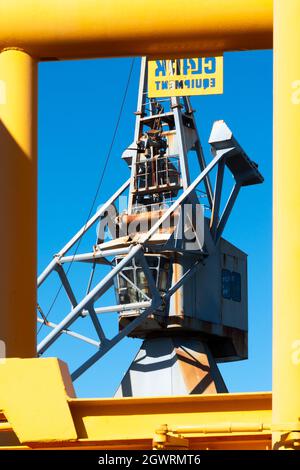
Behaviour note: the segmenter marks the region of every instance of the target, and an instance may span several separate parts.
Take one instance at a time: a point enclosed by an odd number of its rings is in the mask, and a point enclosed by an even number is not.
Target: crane
[[[207,164],[202,148],[193,109],[189,97],[149,98],[148,93],[147,73],[148,63],[147,58],[142,58],[133,142],[123,151],[122,158],[128,166],[131,176],[95,213],[88,221],[54,257],[38,278],[38,287],[53,273],[58,275],[71,306],[58,323],[47,321],[39,304],[39,321],[52,329],[38,345],[38,354],[42,355],[63,333],[96,346],[96,352],[81,364],[71,375],[74,381],[126,336],[144,339],[142,346],[124,376],[115,396],[151,396],[225,392],[227,389],[216,363],[247,359],[247,255],[237,247],[221,237],[241,188],[264,182],[257,165],[248,157],[225,122],[221,120],[214,122],[209,139],[212,157]],[[87,263],[91,264],[91,274],[85,294],[78,299],[65,267],[69,264]],[[89,252],[70,254],[72,247],[97,224],[95,243]],[[118,332],[111,338],[107,337],[101,324],[101,313],[118,312]],[[97,335],[97,341],[69,329],[80,318],[90,318]],[[224,204],[223,192],[225,171],[232,173],[233,189]],[[115,305],[103,306],[100,301],[109,289],[114,289]],[[191,182],[190,167],[197,164],[199,174]],[[98,276],[94,268],[100,264],[107,272]],[[127,205],[121,208],[119,202],[126,195]]]

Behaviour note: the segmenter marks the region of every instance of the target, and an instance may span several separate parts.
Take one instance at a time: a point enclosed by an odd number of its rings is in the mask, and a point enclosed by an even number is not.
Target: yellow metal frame
[[[300,297],[299,293],[300,273],[300,187],[299,182],[300,128],[300,0],[192,0],[188,2],[151,0],[151,13],[155,18],[155,36],[151,15],[145,14],[150,3],[142,0],[42,0],[0,0],[0,141],[1,147],[0,198],[1,231],[0,320],[1,339],[6,343],[7,357],[33,358],[35,349],[36,207],[36,120],[37,61],[47,60],[144,55],[155,57],[197,56],[235,50],[272,48],[274,2],[274,265],[273,406],[270,394],[241,394],[145,399],[108,399],[84,400],[72,398],[72,387],[64,366],[55,359],[7,359],[0,367],[0,408],[0,443],[9,448],[63,448],[152,448],[269,448],[272,434],[274,448],[296,448],[300,441]],[[42,402],[36,390],[40,390],[41,382],[47,400]],[[18,251],[19,242],[26,248]]]
[[[190,55],[198,57],[200,53],[221,52],[235,50],[272,48],[272,0],[190,0],[186,2],[179,0],[152,0],[151,5],[145,0],[30,0],[0,0],[0,47],[16,47],[26,51],[38,60],[61,59],[73,59],[93,57],[110,57],[135,55],[159,58]]]
[[[195,395],[173,397],[86,399],[74,398],[73,387],[65,364],[54,358],[44,359],[8,359],[1,367],[1,376],[0,403],[2,407],[0,418],[0,449],[15,446],[26,448],[86,448],[109,449],[142,449],[163,448],[216,449],[225,448],[262,449],[271,448],[271,393]]]

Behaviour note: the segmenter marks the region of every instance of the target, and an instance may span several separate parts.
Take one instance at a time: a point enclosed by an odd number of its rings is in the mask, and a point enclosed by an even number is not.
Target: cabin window
[[[227,299],[231,299],[231,273],[229,270],[225,269],[223,269],[222,272],[222,294],[223,298]]]
[[[147,279],[140,264],[139,260],[133,260],[132,264],[128,265],[122,269],[122,274],[117,275],[117,283],[116,287],[118,300],[121,304],[141,302],[145,300],[144,296],[140,293],[142,292],[151,298],[151,295]],[[145,256],[146,259],[155,284],[160,292],[163,293],[168,290],[170,282],[170,264],[168,259],[162,256]],[[116,263],[119,263],[122,259],[122,257],[116,259]],[[132,284],[133,282],[138,287],[138,291]]]
[[[236,302],[241,302],[241,274],[237,272],[233,271],[229,271],[228,269],[223,269],[222,272],[222,297],[226,299],[235,301]]]

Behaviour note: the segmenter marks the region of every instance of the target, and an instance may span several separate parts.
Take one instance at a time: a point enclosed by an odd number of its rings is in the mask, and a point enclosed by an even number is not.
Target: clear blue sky
[[[132,59],[103,59],[98,60],[43,63],[39,65],[39,177],[38,272],[42,271],[51,258],[86,221],[112,137]],[[224,95],[192,98],[203,146],[208,160],[210,155],[207,143],[213,120],[224,119],[250,157],[257,162],[265,180],[263,185],[247,188],[241,192],[224,234],[226,238],[248,254],[249,304],[249,360],[219,366],[230,392],[271,390],[271,338],[272,332],[271,301],[272,183],[272,51],[256,51],[224,54]],[[110,353],[75,382],[77,396],[112,396],[123,374],[130,363],[140,344],[139,340],[126,339]],[[128,177],[127,165],[120,160],[121,153],[133,139],[134,113],[136,106],[140,60],[135,58],[134,69],[119,130],[97,202],[101,205]],[[47,351],[47,356],[58,356],[67,361],[71,371],[95,351],[92,346],[81,344],[77,340],[63,337]],[[39,299],[46,313],[56,291],[58,284],[55,279],[42,289]],[[116,314],[104,316],[104,329],[111,335],[117,327]],[[58,309],[66,307],[62,297],[48,319],[55,321],[62,317]],[[73,329],[94,335],[88,322],[89,318],[81,321]],[[83,292],[81,276],[73,272],[71,276],[79,292]],[[45,326],[39,336],[40,340],[49,330]],[[87,275],[86,269],[82,267],[82,276]],[[88,247],[88,240],[81,247]]]

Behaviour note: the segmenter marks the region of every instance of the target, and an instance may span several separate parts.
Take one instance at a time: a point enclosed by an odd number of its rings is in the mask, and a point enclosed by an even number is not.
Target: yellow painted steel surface
[[[273,236],[274,240],[274,296],[273,300],[274,318],[273,355],[273,423],[283,432],[278,432],[274,437],[274,444],[278,445],[277,440],[286,432],[300,430],[300,296],[299,292],[300,276],[300,193],[299,189],[300,165],[300,140],[299,136],[300,122],[300,30],[299,26],[300,12],[300,0],[275,0],[274,48],[274,187],[274,200],[273,204],[274,218]]]
[[[37,190],[36,179],[37,158],[36,151],[37,119],[36,105],[37,83],[37,66],[33,59],[26,53],[16,50],[11,50],[0,53],[0,148],[1,158],[0,181],[0,222],[1,226],[0,235],[1,257],[0,284],[0,339],[6,343],[6,356],[33,357],[36,353],[36,317],[35,313],[36,295],[36,197]]]
[[[188,442],[188,448],[204,449],[235,448],[254,448],[261,449],[270,448],[271,442],[270,424],[271,420],[271,393],[196,395],[172,397],[85,399],[72,398],[73,392],[70,377],[64,364],[55,358],[46,359],[8,359],[5,363],[0,365],[0,382],[4,385],[0,390],[0,448],[96,448],[100,449],[125,448],[151,449],[162,434],[159,429],[167,427],[170,431],[164,436],[171,444],[175,437],[178,446],[178,431]]]
[[[71,399],[70,404],[77,428],[81,433],[85,432],[89,439],[100,442],[103,447],[115,445],[121,443],[128,446],[139,441],[141,446],[151,449],[152,441],[158,428],[164,424],[171,428],[187,426],[199,426],[204,423],[215,426],[219,423],[229,422],[270,423],[271,415],[271,394],[226,394],[147,398],[99,399],[94,400],[80,399]],[[215,433],[195,433],[183,432],[182,436],[189,438],[189,448],[226,447],[236,441],[244,442],[245,449],[249,445],[251,449],[255,440],[257,447],[270,445],[270,431],[256,432],[251,431],[239,433],[218,432],[217,428]]]
[[[102,0],[0,0],[0,125],[1,161],[0,184],[1,242],[0,307],[0,332],[7,345],[7,355],[26,357],[35,355],[36,175],[36,64],[30,55],[37,60],[135,55],[168,57],[191,56],[235,50],[270,48],[272,44],[272,0],[165,1],[117,0],[109,2]],[[271,394],[244,394],[176,397],[172,398],[80,400],[68,397],[60,374],[61,368],[51,361],[50,373],[45,373],[43,360],[38,359],[21,366],[18,359],[0,366],[0,375],[7,385],[0,390],[0,446],[12,448],[52,447],[97,448],[151,448],[158,428],[165,424],[170,429],[212,427],[216,432],[183,433],[188,440],[190,448],[265,448],[270,445]],[[300,300],[299,293],[300,247],[299,236],[300,215],[299,190],[300,63],[299,59],[300,39],[299,25],[300,7],[298,0],[275,0],[274,129],[274,340],[273,439],[275,447],[292,447],[292,439],[299,439],[299,432],[300,400]],[[37,387],[43,382],[43,394],[31,393],[30,380]],[[46,420],[37,420],[39,412]],[[38,427],[45,421],[47,428]],[[51,406],[51,396],[56,398]]]
[[[55,358],[46,358],[42,359],[7,359],[0,367],[0,408],[4,413],[6,418],[11,425],[20,442],[51,442],[68,441],[76,439],[77,435],[67,400],[67,396],[74,396],[74,391],[66,365]]]
[[[150,2],[145,0],[21,0],[0,0],[0,49],[6,47],[20,47],[37,58],[78,58],[133,55],[162,56],[197,56],[202,52],[272,48],[272,0],[190,0],[186,2],[179,0],[154,0]]]

